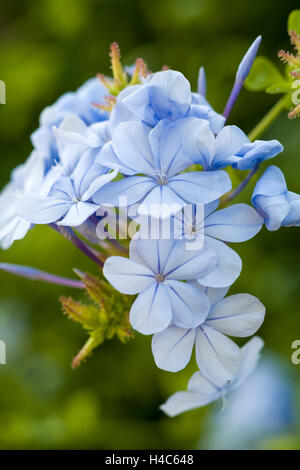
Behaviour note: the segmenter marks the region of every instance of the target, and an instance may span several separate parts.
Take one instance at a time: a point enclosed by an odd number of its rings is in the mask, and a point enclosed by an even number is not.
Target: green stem
[[[287,102],[287,97],[286,95],[280,99],[271,109],[249,134],[248,137],[250,141],[254,141],[255,140],[268,129],[269,126],[275,121],[277,117],[281,114],[285,107]]]

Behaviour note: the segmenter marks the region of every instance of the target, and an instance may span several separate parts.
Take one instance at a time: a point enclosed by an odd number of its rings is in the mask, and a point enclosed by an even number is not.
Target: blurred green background
[[[205,65],[208,81],[208,97],[217,111],[222,111],[231,88],[236,68],[244,52],[258,34],[264,35],[260,53],[276,61],[277,49],[289,49],[286,23],[289,12],[300,5],[298,1],[254,0],[249,1],[227,0],[133,0],[27,0],[11,2],[1,0],[0,5],[0,78],[7,83],[7,105],[0,105],[1,186],[5,184],[13,167],[22,162],[31,151],[30,134],[38,125],[39,112],[66,91],[74,90],[97,72],[109,73],[108,48],[112,41],[118,41],[122,50],[124,63],[131,64],[137,56],[142,56],[153,72],[165,64],[184,73],[195,88],[199,66]],[[185,386],[188,378],[195,369],[195,363],[177,375],[157,370],[151,356],[150,339],[137,334],[134,341],[124,346],[115,340],[105,343],[79,370],[71,371],[70,361],[86,339],[82,329],[62,315],[57,299],[60,294],[71,294],[71,290],[25,280],[0,272],[0,337],[7,343],[7,365],[0,366],[0,449],[58,448],[119,449],[150,448],[202,448],[211,407],[187,413],[175,419],[166,418],[157,408],[168,395]],[[300,389],[300,368],[291,363],[291,343],[300,337],[300,270],[299,229],[291,228],[272,233],[264,229],[255,239],[236,247],[243,260],[243,272],[230,292],[248,292],[258,296],[267,307],[267,318],[260,333],[266,341],[266,348],[280,356],[296,390]],[[0,253],[1,261],[26,264],[63,275],[71,276],[73,267],[94,272],[95,268],[80,253],[57,234],[44,227],[35,227],[24,240],[15,243],[9,251]],[[300,123],[282,116],[263,138],[277,138],[285,145],[285,152],[275,161],[285,172],[290,190],[300,192]],[[229,120],[248,132],[276,101],[277,97],[250,93],[244,90]],[[288,431],[283,430],[255,446],[272,448],[300,448],[300,420]],[[80,292],[72,292],[75,298],[80,298]]]

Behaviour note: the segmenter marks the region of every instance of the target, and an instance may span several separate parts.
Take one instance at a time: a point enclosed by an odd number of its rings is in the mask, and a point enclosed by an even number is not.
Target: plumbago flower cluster
[[[264,342],[258,337],[253,338],[241,348],[229,337],[246,338],[255,334],[265,319],[265,307],[256,297],[247,293],[227,295],[229,289],[242,271],[241,257],[227,244],[244,242],[255,236],[265,223],[268,230],[300,224],[300,196],[288,190],[282,172],[275,166],[268,167],[255,186],[251,206],[243,203],[231,203],[256,173],[261,163],[281,153],[284,147],[276,140],[265,141],[247,137],[236,125],[227,125],[226,121],[254,61],[261,40],[259,36],[247,52],[238,69],[234,86],[223,115],[216,113],[206,99],[206,83],[204,69],[200,69],[197,92],[192,92],[190,84],[181,72],[166,69],[151,74],[142,59],[137,59],[135,66],[123,69],[118,46],[114,43],[111,47],[113,79],[102,75],[85,83],[77,92],[64,94],[55,104],[42,111],[39,129],[32,134],[33,151],[26,162],[14,170],[10,181],[0,196],[0,240],[2,248],[8,249],[15,240],[21,240],[35,224],[47,224],[69,240],[100,267],[99,278],[75,269],[80,280],[67,279],[29,267],[0,263],[1,269],[26,277],[87,290],[92,300],[89,306],[65,296],[61,298],[64,311],[87,330],[89,339],[73,361],[74,367],[80,364],[96,346],[116,335],[123,341],[132,337],[132,329],[144,335],[153,335],[152,350],[155,362],[160,369],[172,372],[180,371],[189,363],[194,349],[198,370],[189,380],[188,391],[176,393],[160,408],[170,416],[214,401],[240,385],[255,368]],[[116,240],[111,233],[111,208],[117,208],[117,224],[120,228],[124,221],[120,214],[127,208],[130,222],[136,224],[137,230],[131,242]],[[141,226],[145,220],[160,228],[144,237]],[[170,222],[168,237],[162,235],[161,225]]]

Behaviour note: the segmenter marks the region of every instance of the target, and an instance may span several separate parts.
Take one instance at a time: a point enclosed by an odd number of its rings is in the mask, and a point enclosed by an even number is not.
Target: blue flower
[[[243,145],[235,155],[236,159],[232,166],[240,170],[245,170],[250,169],[262,162],[266,160],[270,159],[274,157],[283,151],[283,147],[277,140],[265,141],[257,140],[251,144],[250,142]]]
[[[160,368],[172,372],[176,372],[184,368],[189,362],[195,345],[197,364],[202,374],[211,379],[224,382],[233,380],[240,367],[241,353],[237,345],[225,335],[237,337],[247,337],[253,335],[259,328],[263,322],[265,314],[265,308],[258,299],[248,294],[236,294],[224,298],[228,289],[215,289],[205,288],[193,282],[194,286],[207,295],[210,301],[210,308],[205,320],[195,328],[183,328],[173,324],[163,331],[153,336],[152,345],[152,350],[156,364]]]
[[[96,103],[104,103],[103,97],[107,94],[107,90],[98,78],[92,78],[87,81],[75,92],[69,92],[63,95],[52,105],[45,108],[41,114],[40,121],[41,126],[49,126],[58,125],[64,118],[70,114],[75,114],[83,120],[88,125],[92,124],[96,122],[108,119],[108,112],[101,112],[92,105]]]
[[[252,197],[252,203],[265,222],[267,229],[271,231],[277,230],[282,226],[300,226],[300,195],[290,191],[288,191],[284,176],[280,169],[275,166],[270,166],[258,181],[254,189]]]
[[[65,150],[65,155],[62,154],[62,164],[51,169],[48,174],[48,178],[53,177],[52,184],[47,193],[42,195],[28,194],[19,201],[17,205],[17,212],[25,219],[35,224],[44,224],[59,221],[58,225],[77,226],[82,224],[96,211],[99,206],[92,201],[92,196],[98,189],[112,180],[117,175],[117,170],[111,171],[107,168],[95,162],[95,157],[97,153],[94,148],[87,145],[90,135],[78,134],[81,139],[78,143],[74,142],[78,152],[75,152],[72,145],[72,153]]]
[[[192,101],[190,109],[187,117],[196,117],[200,119],[204,119],[208,121],[210,129],[214,134],[218,134],[224,126],[225,121],[225,117],[215,111],[210,104],[202,94],[198,93],[192,93]]]
[[[181,391],[174,394],[159,408],[169,416],[173,417],[183,412],[200,407],[204,406],[219,399],[223,399],[226,394],[239,387],[253,372],[257,365],[263,345],[262,339],[258,337],[254,337],[241,348],[242,356],[240,367],[232,381],[229,382],[225,380],[215,381],[207,378],[199,372],[194,373],[188,384],[188,391]]]
[[[191,85],[182,73],[172,70],[168,70],[163,72],[158,72],[147,77],[142,85],[136,85],[125,88],[119,95],[117,100],[115,118],[118,113],[118,121],[135,119],[143,122],[153,127],[161,120],[166,119],[173,121],[186,117],[195,117],[208,120],[212,131],[216,133],[220,132],[225,122],[225,118],[214,111],[206,99],[200,93],[191,93]]]
[[[157,205],[161,208],[167,205],[172,213],[172,206],[182,207],[188,203],[207,203],[218,198],[231,189],[231,183],[227,173],[222,171],[210,172],[181,172],[189,167],[192,163],[189,151],[192,128],[196,125],[208,127],[207,121],[190,118],[178,120],[173,123],[163,120],[153,129],[141,122],[132,121],[120,124],[114,131],[111,144],[106,147],[106,155],[101,154],[101,164],[117,169],[127,177],[119,181],[111,183],[97,192],[94,197],[94,201],[99,204],[118,206],[120,197],[126,197],[128,206],[139,202],[140,212],[151,214],[153,205]]]
[[[259,163],[263,161],[274,157],[283,150],[282,146],[277,140],[267,141],[258,140],[253,143],[251,143],[243,131],[236,126],[226,126],[215,136],[208,124],[204,125],[200,126],[195,125],[191,127],[189,145],[188,151],[193,157],[195,163],[201,164],[204,170],[209,171],[221,169],[230,165],[240,170],[251,169]]]
[[[8,249],[14,241],[22,239],[26,234],[32,225],[29,221],[24,218],[22,214],[18,214],[16,209],[19,202],[29,194],[43,194],[43,192],[48,190],[51,181],[45,174],[45,161],[35,152],[32,153],[26,162],[18,167],[12,172],[11,181],[4,189],[0,196],[0,244],[3,249]]]
[[[292,379],[289,368],[286,368],[285,361],[268,352],[259,363],[253,374],[248,378],[246,383],[233,392],[228,399],[228,407],[224,398],[224,408],[220,414],[220,406],[215,406],[213,412],[209,416],[207,426],[209,430],[201,444],[207,449],[258,449],[262,447],[261,443],[276,439],[280,436],[289,435],[295,428],[298,418],[298,392],[296,384]]]
[[[206,294],[193,285],[180,281],[193,279],[197,276],[203,275],[213,268],[215,263],[215,256],[213,252],[205,247],[200,252],[186,251],[184,242],[180,240],[145,240],[139,239],[130,241],[130,259],[117,256],[108,258],[104,264],[103,274],[115,289],[125,294],[139,294],[132,306],[130,313],[130,321],[134,329],[146,335],[156,333],[164,330],[172,323],[182,328],[193,328],[202,323],[208,314],[209,308],[209,302]]]
[[[80,118],[75,115],[68,115],[58,128],[54,127],[53,130],[57,145],[58,151],[58,156],[55,163],[64,168],[64,173],[71,174],[75,167],[78,163],[84,153],[89,149],[91,153],[93,153],[95,161],[98,158],[98,163],[101,164],[101,158],[99,158],[102,149],[106,146],[110,139],[110,130],[109,121],[104,121],[87,126]]]
[[[86,82],[75,92],[70,92],[63,95],[52,105],[45,108],[41,114],[40,119],[40,127],[32,134],[31,138],[34,148],[48,163],[48,169],[58,158],[58,152],[54,135],[52,130],[53,126],[59,126],[62,121],[69,115],[74,114],[80,118],[88,125],[108,119],[108,112],[101,112],[93,106],[93,103],[102,103],[104,97],[107,93],[106,89],[99,79],[93,78]]]
[[[184,216],[180,212],[174,216],[174,227],[177,237],[184,237],[195,243],[195,247],[198,240],[204,240],[205,244],[216,253],[217,261],[215,268],[204,276],[198,279],[199,283],[206,286],[219,288],[231,285],[237,278],[241,272],[242,264],[241,260],[237,253],[228,246],[226,242],[242,242],[250,239],[258,233],[263,224],[263,220],[251,206],[244,204],[236,204],[216,211],[219,204],[218,200],[211,203],[204,206],[204,210],[199,215],[197,207],[192,214],[192,212],[185,211]]]
[[[186,117],[189,111],[191,103],[191,89],[190,84],[181,72],[170,70],[155,73],[147,77],[142,85],[136,85],[129,88],[129,94],[127,91],[125,98],[121,93],[119,98],[130,112],[139,120],[151,126],[155,126],[159,120],[167,119],[174,120]]]
[[[94,192],[111,180],[116,176],[116,171],[108,173],[107,169],[91,162],[88,152],[81,160],[73,172],[70,176],[62,175],[54,184],[48,196],[37,196],[33,194],[28,195],[20,200],[17,206],[17,213],[22,215],[25,219],[35,224],[45,224],[58,221],[58,225],[74,226],[78,226],[84,223],[91,215],[95,213],[99,206],[92,201],[92,196]]]
[[[142,85],[136,85],[127,87],[120,93],[118,97],[114,114],[114,119],[117,119],[119,123],[130,120],[140,120],[153,128],[160,120],[166,119],[173,121],[186,117],[196,117],[208,120],[214,133],[218,133],[222,128],[225,122],[225,118],[213,110],[211,106],[201,94],[197,93],[191,93],[190,82],[179,72],[171,70],[166,71],[158,72],[147,77]]]

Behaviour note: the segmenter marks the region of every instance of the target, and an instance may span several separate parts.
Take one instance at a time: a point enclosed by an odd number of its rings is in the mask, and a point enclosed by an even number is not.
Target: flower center
[[[188,225],[188,227],[186,229],[186,235],[190,237],[194,237],[197,236],[198,231],[196,225],[194,224],[190,224],[192,225]]]
[[[167,178],[165,174],[159,174],[158,177],[158,184],[162,186],[162,185],[166,185],[167,183]]]
[[[155,278],[159,283],[164,282],[164,278],[165,279],[163,274],[156,274]]]

